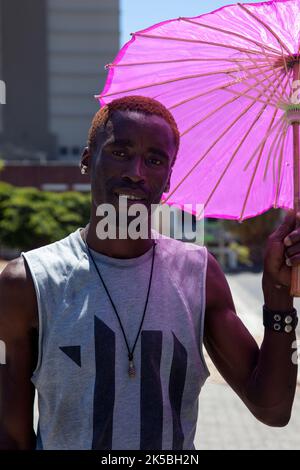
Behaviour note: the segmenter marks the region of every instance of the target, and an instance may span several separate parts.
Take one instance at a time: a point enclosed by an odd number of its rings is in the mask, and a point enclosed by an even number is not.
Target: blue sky
[[[179,16],[197,16],[214,10],[222,6],[229,4],[236,3],[235,0],[149,0],[120,0],[120,5],[121,15],[120,22],[121,32],[120,45],[122,45],[130,39],[130,33],[147,27],[164,20],[175,18]],[[253,3],[257,3],[262,0],[252,0]],[[239,0],[243,3],[247,2]]]

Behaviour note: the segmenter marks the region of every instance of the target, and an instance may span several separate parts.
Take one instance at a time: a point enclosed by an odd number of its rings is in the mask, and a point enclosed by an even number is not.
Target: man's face
[[[170,126],[163,118],[153,115],[147,115],[140,112],[130,111],[116,111],[112,115],[99,139],[97,152],[92,158],[92,166],[91,177],[93,202],[96,207],[103,203],[109,203],[118,208],[120,195],[130,195],[137,198],[136,200],[127,200],[128,204],[141,203],[150,209],[151,204],[159,204],[163,192],[169,192],[169,181],[171,174],[172,163],[175,157],[176,149],[173,132]]]

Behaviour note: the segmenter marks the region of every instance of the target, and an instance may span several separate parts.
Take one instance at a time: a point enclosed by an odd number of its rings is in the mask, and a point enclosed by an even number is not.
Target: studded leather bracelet
[[[273,331],[281,333],[290,333],[295,330],[298,323],[297,310],[294,308],[291,310],[283,312],[281,311],[277,311],[269,310],[264,304],[263,309],[263,323],[265,327]]]

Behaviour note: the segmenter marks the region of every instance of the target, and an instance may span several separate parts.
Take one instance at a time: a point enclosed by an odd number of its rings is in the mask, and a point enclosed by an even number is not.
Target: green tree
[[[17,188],[0,182],[0,243],[7,247],[28,250],[50,243],[65,237],[80,226],[85,226],[89,219],[89,215],[90,195],[73,192],[60,193],[44,192],[34,188]]]

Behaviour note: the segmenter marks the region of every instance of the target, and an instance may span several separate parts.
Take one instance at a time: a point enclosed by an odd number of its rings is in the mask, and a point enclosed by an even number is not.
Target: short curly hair
[[[158,101],[152,98],[141,96],[124,96],[126,97],[119,98],[112,101],[98,110],[95,115],[88,133],[88,138],[87,145],[91,152],[97,151],[97,141],[99,133],[104,129],[110,117],[114,111],[135,111],[150,115],[156,115],[162,117],[170,126],[173,133],[176,149],[176,156],[179,148],[180,138],[179,131],[175,119],[167,108]]]

